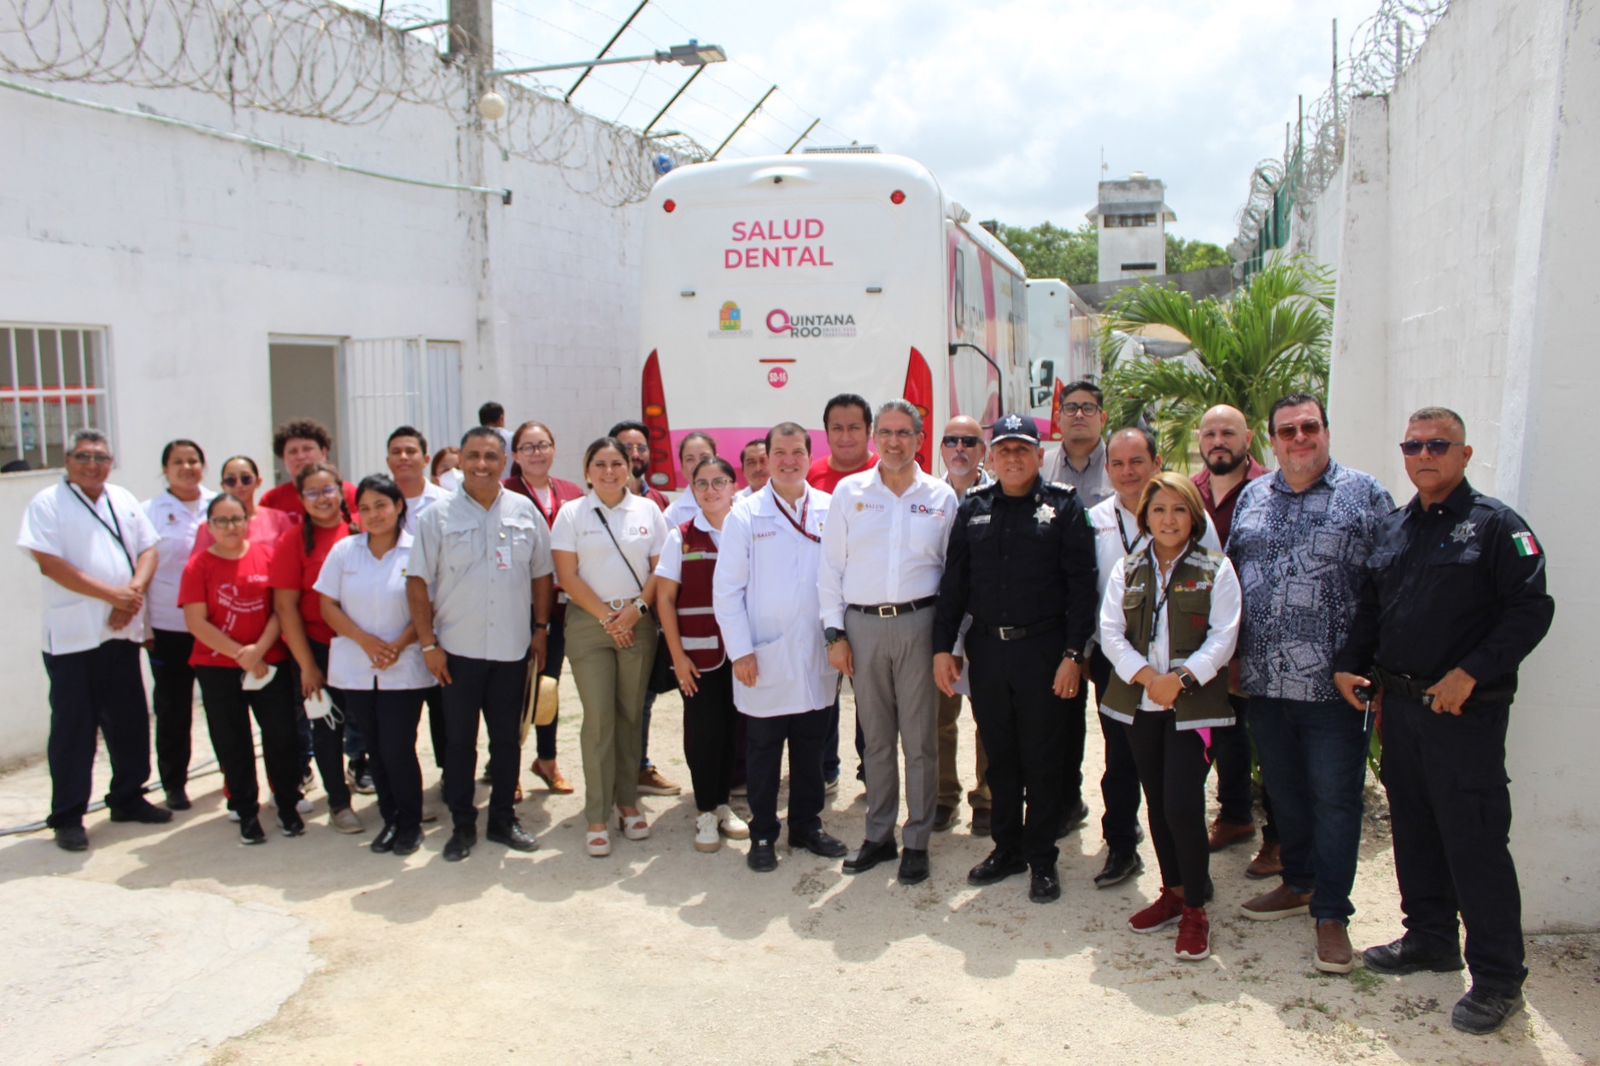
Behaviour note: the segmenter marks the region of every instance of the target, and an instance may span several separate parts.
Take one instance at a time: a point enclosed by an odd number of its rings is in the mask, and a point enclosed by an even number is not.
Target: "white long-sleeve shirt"
[[[1161,605],[1153,620],[1151,641],[1147,652],[1138,651],[1127,639],[1124,605],[1126,567],[1120,562],[1113,566],[1101,602],[1099,633],[1101,647],[1118,676],[1128,683],[1147,665],[1158,674],[1165,674],[1182,664],[1204,685],[1228,667],[1238,639],[1242,598],[1240,584],[1230,561],[1222,556],[1211,582],[1208,637],[1191,656],[1170,657],[1167,597],[1161,595],[1160,587],[1150,590]],[[1149,549],[1152,566],[1152,580],[1163,586],[1166,581],[1154,559],[1153,549]],[[1139,709],[1149,711],[1165,710],[1142,694]]]
[[[917,469],[913,484],[898,496],[883,483],[880,466],[841,479],[834,492],[829,521],[823,537],[819,584],[821,626],[842,628],[845,606],[904,603],[936,595],[944,567],[945,553],[958,502],[951,486]]]

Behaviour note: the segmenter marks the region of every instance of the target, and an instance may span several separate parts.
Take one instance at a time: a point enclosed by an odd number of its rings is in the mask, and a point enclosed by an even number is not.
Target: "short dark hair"
[[[333,445],[333,439],[328,429],[315,419],[302,418],[288,421],[279,425],[274,431],[273,448],[275,457],[282,459],[288,442],[293,439],[306,439],[313,440],[326,452],[330,452]]]
[[[718,455],[717,442],[705,432],[695,431],[687,434],[680,442],[678,449],[678,456],[681,464],[683,460],[685,446],[691,441],[697,439],[706,441],[710,446],[713,458]]]
[[[505,443],[503,438],[495,428],[483,424],[469,429],[463,434],[460,447],[464,448],[470,439],[479,438],[493,439],[499,446],[501,451],[505,453]]]
[[[634,420],[623,420],[613,425],[608,431],[606,436],[614,439],[619,438],[621,433],[631,431],[637,431],[649,442],[650,434],[648,428],[641,422]]]
[[[1134,433],[1139,435],[1146,444],[1151,459],[1156,461],[1159,457],[1159,449],[1157,437],[1149,428],[1141,425],[1134,425],[1125,427],[1114,432],[1107,439],[1107,447],[1119,435],[1127,433]]]
[[[1268,423],[1267,427],[1269,435],[1275,434],[1275,417],[1277,412],[1282,409],[1299,406],[1306,404],[1316,404],[1324,427],[1329,425],[1323,399],[1305,392],[1297,392],[1282,397],[1273,404],[1269,412]]]
[[[774,425],[764,440],[770,455],[772,441],[775,436],[800,435],[804,441],[806,454],[811,455],[811,437],[809,431],[799,424],[790,420]]]
[[[1076,380],[1064,385],[1061,394],[1063,398],[1075,392],[1082,391],[1088,392],[1094,397],[1097,404],[1104,406],[1104,394],[1100,387],[1090,380]]]
[[[489,401],[481,405],[477,412],[480,425],[490,426],[502,420],[505,415],[505,409],[499,402]]]
[[[209,502],[206,508],[206,515],[207,521],[211,518],[218,506],[226,502],[230,502],[238,506],[243,510],[246,506],[242,501],[226,492],[218,492]],[[247,458],[242,456],[236,456],[232,458]]]
[[[386,443],[386,450],[396,439],[408,437],[416,439],[424,455],[428,454],[428,445],[425,437],[421,431],[409,425],[402,425],[394,430],[388,437]]]
[[[868,401],[858,394],[850,393],[840,393],[828,400],[825,406],[822,419],[825,430],[832,411],[835,407],[844,407],[855,406],[860,409],[867,428],[871,428],[873,424],[873,415]]]
[[[752,440],[746,443],[740,450],[741,458],[743,457],[743,453],[747,451],[752,447],[759,446],[764,450],[767,448],[767,441],[765,437]]]
[[[179,438],[166,443],[161,453],[161,466],[165,468],[173,452],[180,447],[189,447],[195,451],[203,466],[206,462],[204,452],[200,445],[192,440],[184,438]]]
[[[1411,414],[1408,419],[1408,425],[1414,423],[1422,421],[1438,421],[1454,423],[1461,431],[1464,438],[1466,431],[1464,420],[1456,411],[1440,406],[1428,406],[1419,409]]]

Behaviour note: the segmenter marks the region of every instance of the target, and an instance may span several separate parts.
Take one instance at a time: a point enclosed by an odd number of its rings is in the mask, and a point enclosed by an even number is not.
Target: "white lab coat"
[[[839,674],[828,663],[819,617],[818,574],[822,545],[803,536],[784,515],[770,485],[735,504],[724,525],[713,585],[713,608],[731,661],[753,653],[757,656],[758,684],[749,688],[734,680],[734,702],[741,712],[759,718],[814,711],[829,706],[838,693]],[[820,537],[828,512],[831,495],[808,486],[803,501],[806,531]]]

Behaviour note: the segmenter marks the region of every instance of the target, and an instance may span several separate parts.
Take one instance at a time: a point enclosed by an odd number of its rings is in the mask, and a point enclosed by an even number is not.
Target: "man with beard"
[[[1253,435],[1242,412],[1230,405],[1218,405],[1206,411],[1199,426],[1199,448],[1206,468],[1192,478],[1219,540],[1226,545],[1235,508],[1245,485],[1268,472],[1251,454]],[[1217,796],[1221,813],[1210,829],[1209,846],[1215,852],[1255,836],[1251,774],[1252,756],[1243,698],[1238,691],[1237,667],[1230,671],[1230,698],[1237,713],[1237,725],[1212,730],[1212,751],[1217,770]],[[1259,879],[1276,876],[1282,872],[1279,844],[1269,798],[1263,788],[1264,821],[1260,851],[1245,870],[1248,877]]]

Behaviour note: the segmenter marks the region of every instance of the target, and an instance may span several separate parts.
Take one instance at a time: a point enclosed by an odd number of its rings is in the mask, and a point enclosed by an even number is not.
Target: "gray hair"
[[[912,420],[915,432],[921,434],[924,429],[924,422],[921,412],[912,404],[908,401],[903,399],[892,399],[880,405],[874,422],[880,422],[885,413],[896,412],[909,416]]]
[[[1451,409],[1440,406],[1428,406],[1420,409],[1411,414],[1408,419],[1408,424],[1424,421],[1437,421],[1455,424],[1461,431],[1464,438],[1466,431],[1464,421],[1460,415]]]
[[[76,450],[81,444],[88,443],[104,444],[109,449],[111,444],[105,433],[93,428],[83,428],[74,432],[69,450]]]
[[[505,443],[503,438],[495,428],[480,425],[467,430],[461,440],[461,447],[465,448],[469,440],[476,438],[491,439],[499,445],[502,455],[505,451]]]

